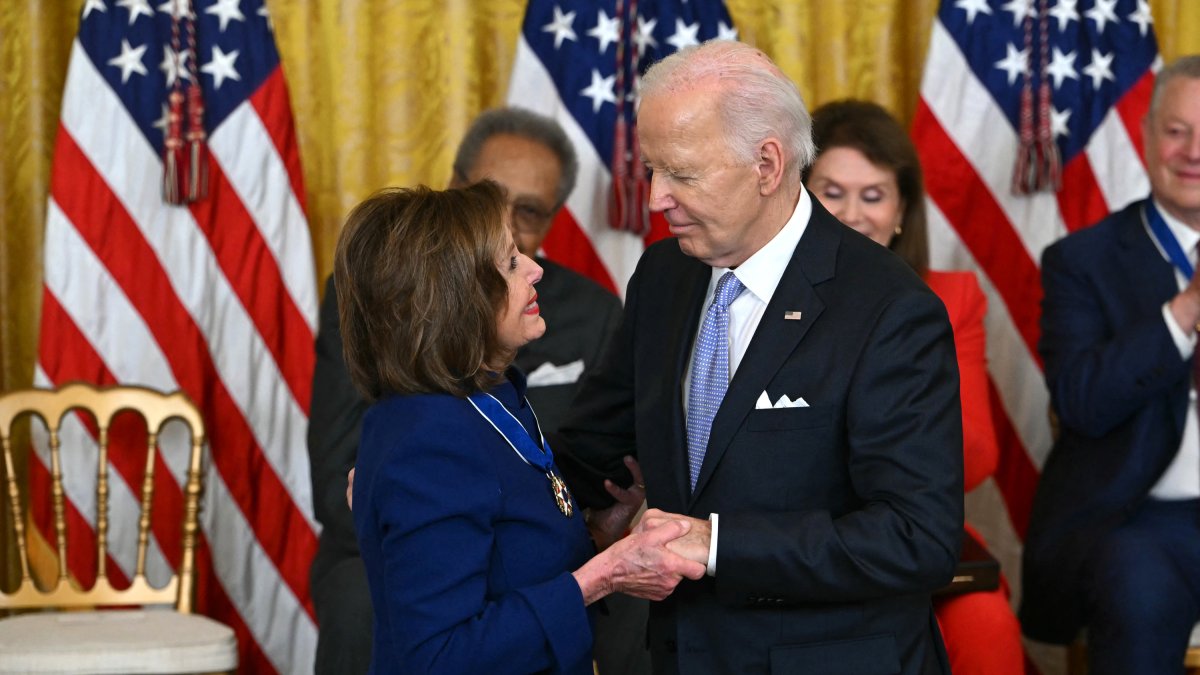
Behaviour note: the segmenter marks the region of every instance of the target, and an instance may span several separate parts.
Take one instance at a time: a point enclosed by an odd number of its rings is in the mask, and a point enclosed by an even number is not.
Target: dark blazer
[[[351,383],[343,358],[336,297],[332,277],[328,279],[321,307],[308,443],[315,512],[323,527],[310,575],[314,605],[321,625],[316,662],[317,673],[364,673],[370,653],[370,625],[371,608],[351,515],[345,501],[346,476],[356,459],[362,417],[367,407]],[[547,362],[560,367],[582,358],[586,370],[597,362],[620,317],[620,300],[599,285],[557,264],[539,259],[545,273],[536,290],[548,328],[546,335],[520,349],[515,364],[528,374]],[[579,382],[531,388],[526,392],[544,430],[557,429]]]
[[[695,493],[689,493],[682,383],[712,270],[682,253],[675,239],[658,243],[646,250],[629,285],[623,322],[605,359],[589,374],[556,448],[583,502],[604,503],[599,477],[621,475],[620,456],[634,453],[642,464],[649,506],[701,518],[720,513],[716,577],[684,582],[669,599],[651,606],[649,638],[656,673],[949,673],[929,594],[950,580],[957,558],[963,524],[962,440],[958,377],[951,331],[943,304],[898,257],[838,222],[813,198],[812,216],[717,413]],[[774,402],[782,395],[805,398],[811,407],[756,411],[756,401],[764,390]],[[784,319],[792,311],[801,311],[801,320]]]
[[[367,407],[352,384],[343,358],[336,297],[332,276],[327,281],[320,314],[308,446],[316,516],[323,526],[318,554],[312,572],[312,585],[319,586],[326,572],[342,560],[359,556],[351,516],[345,502],[345,481],[357,453],[360,421]],[[549,261],[537,259],[545,273],[536,287],[547,327],[546,335],[519,350],[515,364],[527,375],[547,362],[559,367],[581,359],[586,369],[598,361],[620,318],[621,302],[611,293],[578,274]],[[544,430],[550,432],[557,428],[580,382],[550,386],[533,386],[526,392]]]
[[[995,473],[1000,455],[990,404],[984,321],[987,306],[985,297],[973,272],[928,270],[923,279],[941,300],[946,308],[954,336],[960,381],[960,399],[963,417],[964,451],[964,491],[969,492]]]
[[[1083,622],[1083,569],[1093,544],[1131,515],[1172,460],[1181,440],[1188,402],[1191,360],[1182,360],[1162,317],[1162,305],[1179,291],[1172,267],[1160,254],[1143,226],[1144,200],[1048,247],[1042,258],[1042,335],[1039,345],[1052,404],[1060,425],[1060,434],[1042,469],[1024,549],[1020,618],[1026,634],[1038,640],[1065,644],[1073,640]]]
[[[565,673],[591,675],[591,628],[578,583],[570,573],[589,559],[594,550],[580,511],[567,518],[560,512],[544,472],[525,463],[467,400],[444,394],[387,397],[369,408],[364,418],[356,470],[354,519],[375,611],[373,673]]]

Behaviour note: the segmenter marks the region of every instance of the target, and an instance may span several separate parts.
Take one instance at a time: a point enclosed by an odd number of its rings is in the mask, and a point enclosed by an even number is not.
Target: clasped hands
[[[711,524],[707,521],[653,509],[647,511],[630,534],[623,537],[645,498],[644,482],[638,463],[631,457],[625,457],[625,464],[635,479],[629,488],[622,488],[609,481],[604,482],[606,489],[616,500],[610,508],[592,512],[588,526],[601,553],[575,573],[588,603],[615,591],[653,600],[660,600],[668,596],[684,577],[695,580],[703,577],[708,559]]]
[[[645,485],[639,464],[631,457],[625,457],[625,462],[635,480],[627,490],[606,479],[605,488],[615,499],[613,506],[592,512],[588,525],[600,553],[573,573],[579,584],[587,605],[613,592],[654,600],[662,600],[670,594],[684,577],[695,580],[702,578],[706,571],[711,533],[711,522],[655,509],[647,510],[629,536],[625,535],[645,499]],[[352,507],[354,468],[347,475],[346,497],[348,506]]]

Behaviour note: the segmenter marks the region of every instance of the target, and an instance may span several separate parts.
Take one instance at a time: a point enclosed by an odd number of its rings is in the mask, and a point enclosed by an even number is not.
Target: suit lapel
[[[833,277],[838,246],[844,226],[820,206],[819,201],[812,197],[813,213],[785,271],[763,315],[714,419],[703,465],[688,503],[690,508],[704,488],[735,434],[749,412],[754,409],[757,399],[824,310],[824,304],[814,291],[814,286]],[[799,320],[785,319],[785,313],[799,311],[801,316]]]
[[[1179,291],[1173,266],[1165,260],[1153,242],[1147,228],[1145,217],[1146,202],[1142,201],[1131,206],[1127,212],[1129,216],[1123,224],[1119,236],[1125,254],[1120,259],[1125,268],[1112,278],[1133,279],[1149,277],[1148,283],[1132,285],[1137,296],[1137,306],[1144,307],[1162,306],[1163,298],[1171,298]],[[1186,419],[1188,398],[1184,396],[1180,403],[1171,406],[1176,431],[1181,438]]]
[[[711,267],[688,257],[689,268],[684,274],[676,296],[681,302],[671,303],[666,325],[672,327],[664,334],[671,336],[667,349],[665,365],[671,368],[669,378],[663,381],[674,388],[668,393],[671,399],[670,446],[675,451],[671,461],[676,464],[676,485],[681,505],[688,503],[690,492],[686,426],[682,385],[690,360],[694,339],[698,329],[703,303],[711,277]]]
[[[1173,266],[1165,260],[1152,241],[1145,224],[1145,202],[1141,202],[1130,209],[1130,217],[1126,219],[1119,236],[1127,254],[1123,258],[1127,278],[1141,278],[1146,276],[1146,271],[1150,270],[1150,283],[1133,286],[1147,305],[1161,305],[1164,297],[1169,298],[1178,293],[1178,289]]]

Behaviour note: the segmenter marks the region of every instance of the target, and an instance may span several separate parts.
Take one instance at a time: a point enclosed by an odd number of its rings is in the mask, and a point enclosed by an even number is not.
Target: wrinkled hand
[[[653,600],[660,600],[668,596],[683,578],[701,579],[706,571],[704,565],[684,558],[667,549],[666,544],[685,534],[692,525],[683,521],[673,521],[643,532],[625,537],[595,557],[574,573],[583,593],[585,603],[589,604],[613,592],[621,592],[637,597]]]
[[[351,468],[347,476],[346,499],[348,508],[353,509],[352,502],[353,488],[355,472],[355,468]]]
[[[1185,334],[1189,334],[1200,329],[1200,288],[1200,274],[1192,277],[1190,283],[1169,302],[1169,309],[1180,328]]]
[[[689,523],[689,528],[684,535],[673,539],[666,544],[667,549],[689,560],[694,561],[706,566],[709,554],[711,534],[711,522],[678,514],[669,513],[656,509],[649,509],[643,516],[633,533],[650,532],[672,523]]]
[[[633,483],[628,489],[622,488],[609,480],[605,480],[605,489],[616,500],[612,506],[602,510],[592,510],[588,522],[588,527],[599,551],[603,551],[626,534],[634,517],[640,509],[645,499],[645,485],[639,463],[631,456],[626,456],[623,460],[633,477]]]

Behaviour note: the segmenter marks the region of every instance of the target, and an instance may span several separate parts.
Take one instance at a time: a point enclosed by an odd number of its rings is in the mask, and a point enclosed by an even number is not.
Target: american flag
[[[71,55],[55,149],[45,237],[43,308],[36,385],[52,386],[76,379],[102,384],[136,383],[162,390],[182,389],[199,405],[206,421],[211,452],[202,514],[203,542],[197,561],[197,610],[233,627],[239,639],[241,672],[311,672],[316,632],[307,575],[319,529],[312,512],[305,435],[309,407],[317,297],[299,158],[288,97],[268,11],[261,0],[85,0]],[[182,77],[182,84],[200,83],[209,164],[207,197],[181,207],[163,202],[163,155],[169,87]],[[70,548],[71,568],[81,570],[93,552],[86,543],[97,514],[90,486],[71,485]],[[110,470],[113,520],[130,520],[143,472],[114,456]],[[157,477],[169,493],[156,508],[178,511],[182,456],[172,448],[187,438],[171,432],[162,440]],[[151,570],[178,562],[177,544],[168,527],[157,531]],[[116,532],[110,565],[128,578],[134,569],[128,532]],[[39,460],[30,462],[34,484],[48,490],[45,449],[37,447]],[[96,447],[86,426],[76,420],[67,433],[89,446],[93,465]]]
[[[595,0],[579,1],[531,0],[527,7],[508,90],[508,104],[533,110],[558,120],[574,144],[580,163],[579,181],[542,245],[546,255],[621,294],[645,245],[668,234],[661,216],[649,217],[641,207],[646,203],[646,185],[635,185],[640,162],[633,135],[637,76],[652,63],[683,47],[715,38],[737,39],[737,33],[722,0]],[[614,183],[623,191],[619,200],[615,195]]]
[[[1036,348],[1041,296],[1038,267],[1042,250],[1052,242],[1148,194],[1140,122],[1147,109],[1159,56],[1150,11],[1146,0],[943,0],[935,21],[912,132],[925,170],[930,222],[931,264],[935,268],[975,270],[989,298],[987,332],[994,410],[1002,452],[996,482],[1006,504],[1015,537],[1024,537],[1037,474],[1051,446],[1047,393]],[[1022,98],[1028,91],[1030,128],[1036,134],[1040,114],[1061,156],[1061,189],[1018,196],[1012,189],[1022,130]],[[1040,105],[1043,81],[1050,98]],[[1015,574],[1015,559],[1005,572]]]

